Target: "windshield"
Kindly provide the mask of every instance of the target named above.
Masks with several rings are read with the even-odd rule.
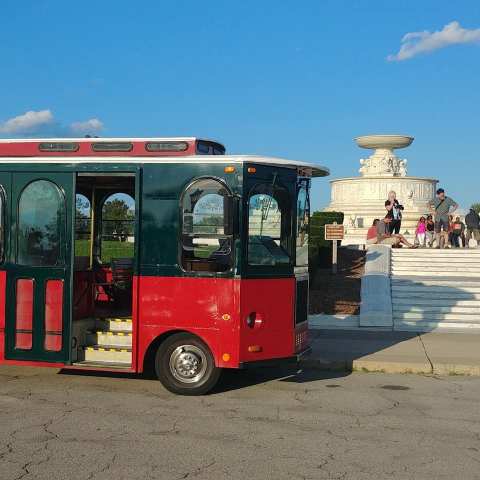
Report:
[[[310,207],[309,192],[309,179],[301,179],[298,184],[297,205],[296,245],[296,266],[308,266],[308,248],[309,226]]]
[[[266,183],[257,185],[250,191],[248,207],[249,216],[248,239],[248,261],[249,265],[266,266],[289,265],[291,261],[289,243],[291,222],[288,191],[281,187]]]

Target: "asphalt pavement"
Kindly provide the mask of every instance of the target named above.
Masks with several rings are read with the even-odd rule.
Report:
[[[353,479],[480,479],[480,378],[476,377],[324,372],[313,370],[298,372],[291,368],[230,372],[215,392],[205,397],[179,397],[166,392],[156,380],[138,376],[61,373],[51,369],[0,366],[0,480],[197,479]]]

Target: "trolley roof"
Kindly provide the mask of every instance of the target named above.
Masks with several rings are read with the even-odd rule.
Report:
[[[135,157],[120,155],[106,157],[104,156],[91,156],[87,157],[77,156],[63,156],[47,157],[43,156],[31,157],[0,157],[0,166],[3,164],[68,164],[73,165],[82,164],[115,164],[118,166],[122,164],[201,164],[234,164],[255,163],[290,168],[296,168],[299,175],[318,177],[328,176],[330,172],[328,168],[312,163],[292,160],[275,157],[270,157],[254,155],[199,155],[181,156]]]

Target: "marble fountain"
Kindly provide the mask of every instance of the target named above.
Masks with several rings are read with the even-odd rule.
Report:
[[[401,233],[412,238],[419,217],[429,212],[428,204],[434,197],[437,183],[437,179],[411,176],[407,176],[407,160],[396,157],[394,150],[408,147],[413,142],[414,137],[403,135],[365,135],[354,139],[359,147],[374,150],[372,155],[365,159],[361,159],[359,172],[362,176],[336,179],[331,181],[331,202],[325,211],[339,211],[344,213],[345,239],[341,245],[361,245],[365,243],[366,233],[375,218],[382,218],[386,212],[384,204],[389,192],[393,189],[397,194],[397,198],[404,207]]]

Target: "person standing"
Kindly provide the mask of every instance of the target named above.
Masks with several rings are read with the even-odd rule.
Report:
[[[416,241],[418,245],[423,249],[426,245],[426,220],[424,216],[420,217],[420,218],[416,228]]]
[[[446,247],[448,241],[449,223],[449,213],[454,211],[458,208],[458,204],[451,198],[446,195],[443,188],[439,188],[436,192],[436,197],[430,204],[430,206],[434,212],[435,222],[435,235],[437,243],[436,248]]]
[[[429,248],[432,248],[434,240],[434,235],[435,225],[431,214],[427,216],[426,227],[426,241]]]
[[[454,222],[453,221],[452,240],[452,246],[456,248],[460,248],[460,240],[462,240],[462,246],[466,246],[464,241],[465,237],[464,234],[465,228],[465,224],[461,221],[460,217],[457,216]]]
[[[396,191],[389,191],[388,198],[385,202],[385,207],[387,211],[387,216],[391,218],[391,222],[389,223],[390,233],[398,235],[400,232],[402,216],[402,211],[404,210],[404,206],[400,204],[396,197]]]
[[[480,217],[474,209],[470,208],[469,213],[465,217],[465,221],[467,229],[465,245],[468,249],[470,239],[472,238],[479,243],[480,237]]]

